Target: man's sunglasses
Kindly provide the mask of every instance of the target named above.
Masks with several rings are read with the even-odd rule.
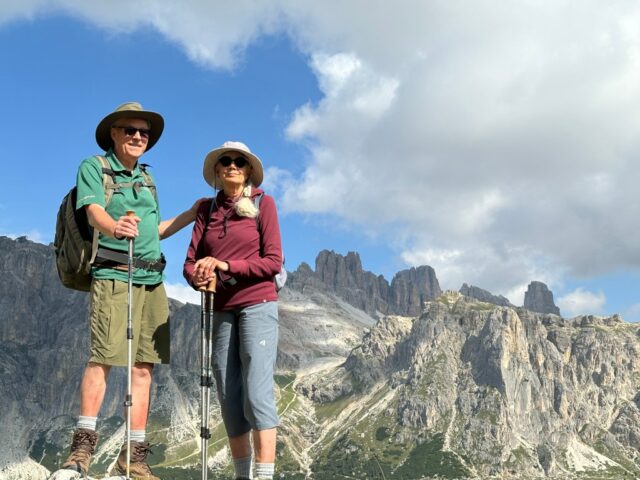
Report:
[[[248,162],[246,158],[242,157],[238,157],[234,159],[229,156],[224,156],[220,157],[218,161],[223,167],[228,167],[233,163],[238,168],[242,168],[248,164]]]
[[[127,136],[135,136],[136,133],[139,132],[141,137],[144,138],[149,138],[150,130],[145,128],[138,128],[130,126],[113,126],[113,128],[117,128],[122,129]]]

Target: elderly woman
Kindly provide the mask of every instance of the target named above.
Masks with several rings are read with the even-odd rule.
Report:
[[[213,346],[213,368],[223,420],[228,437],[237,479],[250,478],[252,457],[250,434],[253,438],[257,478],[273,479],[278,419],[273,391],[273,372],[277,351],[278,329],[277,293],[274,280],[282,265],[281,241],[274,199],[258,188],[263,178],[262,162],[242,142],[226,142],[220,147],[210,152],[205,159],[203,173],[205,180],[219,192],[210,202],[203,202],[199,209],[184,267],[184,276],[196,290],[217,278],[217,290],[214,301]]]

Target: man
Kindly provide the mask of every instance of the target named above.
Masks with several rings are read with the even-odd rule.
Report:
[[[162,222],[152,177],[139,162],[140,157],[154,146],[163,132],[164,120],[158,113],[143,110],[139,103],[131,102],[120,106],[100,122],[96,130],[96,142],[106,152],[105,156],[114,175],[115,189],[107,206],[103,182],[103,166],[96,156],[85,159],[80,165],[77,176],[77,208],[84,208],[90,224],[100,232],[98,253],[92,271],[90,315],[91,337],[91,355],[84,372],[80,388],[80,416],[73,437],[70,455],[62,467],[76,470],[86,475],[98,438],[96,431],[97,416],[104,398],[107,380],[111,366],[127,366],[128,271],[127,264],[128,239],[134,238],[134,262],[132,300],[133,339],[132,344],[132,383],[130,475],[132,479],[157,480],[146,462],[149,446],[145,436],[154,363],[169,363],[169,317],[168,302],[162,281],[164,262],[160,249],[160,240],[168,237],[194,221],[200,199],[188,210],[173,218]],[[116,475],[126,474],[127,445],[125,441],[112,473]],[[128,216],[126,211],[135,211],[134,216]]]

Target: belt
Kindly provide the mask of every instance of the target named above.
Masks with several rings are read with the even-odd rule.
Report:
[[[105,268],[110,268],[124,271],[128,271],[128,254],[124,252],[99,247],[97,251],[96,257],[94,262],[94,266]],[[144,260],[138,257],[133,257],[132,265],[134,269],[141,268],[145,270],[157,272],[161,273],[165,269],[166,261],[162,253],[160,258],[152,261]]]

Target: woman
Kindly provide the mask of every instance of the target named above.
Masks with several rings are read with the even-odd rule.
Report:
[[[274,199],[258,188],[263,178],[262,162],[241,142],[225,142],[221,147],[211,151],[205,158],[203,173],[205,180],[219,192],[211,202],[203,202],[199,209],[184,267],[184,276],[196,290],[217,278],[217,290],[214,301],[213,348],[212,357],[214,374],[224,423],[228,437],[237,478],[250,478],[252,456],[250,434],[253,438],[257,478],[273,479],[276,443],[276,428],[279,422],[273,392],[273,372],[277,350],[278,328],[277,293],[273,279],[282,265],[281,241]]]

